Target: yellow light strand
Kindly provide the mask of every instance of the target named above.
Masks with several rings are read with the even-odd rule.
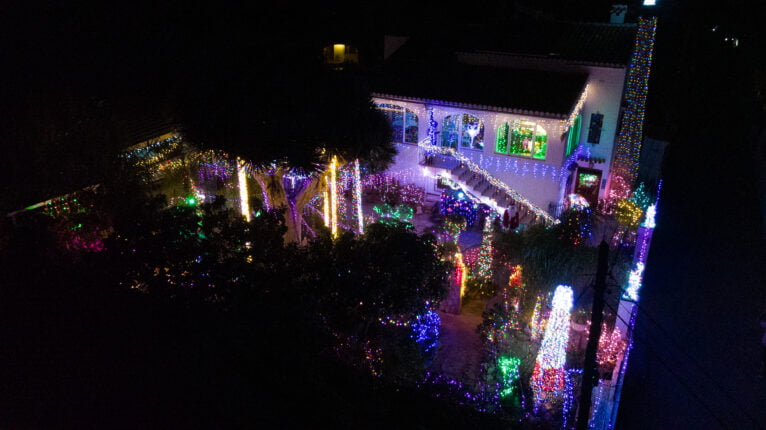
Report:
[[[463,262],[462,253],[459,252],[455,254],[456,259],[456,263],[457,269],[460,274],[460,298],[464,297],[465,293],[466,286],[467,280],[467,270],[466,266]]]
[[[337,203],[338,205],[337,196],[336,175],[337,163],[336,158],[334,155],[330,165],[330,187],[331,219],[331,232],[333,238],[337,237]]]
[[[328,227],[330,226],[330,207],[329,196],[328,191],[324,191],[323,194],[323,215],[325,226]]]
[[[239,192],[241,212],[244,217],[249,222],[251,219],[249,203],[249,196],[247,184],[247,179],[246,175],[245,164],[243,160],[237,158],[238,170],[238,176]]]

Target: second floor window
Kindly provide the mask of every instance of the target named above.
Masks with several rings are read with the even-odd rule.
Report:
[[[393,133],[393,142],[400,142],[418,144],[418,117],[414,112],[401,106],[389,104],[379,104],[378,108],[386,114],[392,127]]]
[[[457,114],[445,117],[442,123],[441,134],[441,146],[445,146],[457,149],[459,145],[460,148],[483,149],[484,145],[484,124],[482,120],[470,114]]]
[[[587,143],[598,144],[600,141],[604,115],[599,113],[595,113],[591,115],[591,119],[589,129]]]
[[[547,151],[547,132],[535,122],[522,120],[518,120],[501,124],[498,128],[496,143],[496,153],[524,156],[540,159],[545,159]]]

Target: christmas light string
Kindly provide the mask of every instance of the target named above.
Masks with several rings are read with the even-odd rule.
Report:
[[[573,292],[571,286],[559,285],[555,290],[552,302],[552,311],[545,329],[544,336],[537,357],[530,382],[534,395],[535,409],[539,408],[544,403],[549,402],[561,397],[565,386],[565,373],[566,349],[569,338],[570,318],[570,313],[573,303]]]
[[[614,161],[612,167],[612,184],[610,196],[616,198],[624,198],[628,195],[637,175],[641,145],[642,144],[645,109],[657,24],[657,17],[640,17],[638,23],[635,44],[627,76],[624,97],[624,110],[615,148]]]
[[[445,155],[449,155],[458,160],[470,170],[484,177],[489,182],[500,189],[507,194],[514,200],[525,206],[530,211],[535,214],[536,218],[540,218],[548,224],[558,224],[558,220],[552,217],[543,210],[530,201],[525,198],[502,182],[492,176],[489,172],[478,165],[468,158],[451,148],[433,145],[425,139],[418,144],[422,148],[427,151],[438,152]]]
[[[485,223],[482,235],[482,242],[476,263],[476,269],[472,275],[476,278],[484,280],[490,280],[492,275],[492,259],[493,255],[492,237],[493,233],[492,218],[490,215],[485,218]]]
[[[521,363],[521,359],[516,357],[503,356],[498,359],[497,365],[500,370],[502,388],[499,393],[501,398],[508,397],[513,394],[515,387],[520,376],[519,367]]]
[[[364,233],[364,225],[362,199],[362,188],[360,168],[360,164],[358,158],[354,162],[354,185],[353,195],[356,219],[359,233]]]

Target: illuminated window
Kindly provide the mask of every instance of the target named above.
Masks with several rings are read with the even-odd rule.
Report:
[[[441,136],[441,145],[457,149],[459,143],[461,148],[479,149],[483,149],[484,145],[484,124],[482,120],[470,114],[458,114],[445,117],[442,123]]]
[[[545,159],[547,150],[547,134],[545,130],[535,122],[521,120],[517,120],[512,122],[501,124],[498,128],[496,143],[496,152],[504,154],[524,156],[540,159]]]
[[[388,118],[393,130],[393,142],[418,143],[418,117],[414,112],[401,106],[389,104],[379,104],[378,108],[385,113]]]
[[[568,132],[567,147],[565,155],[568,157],[575,149],[579,143],[579,139],[581,128],[581,117],[579,114],[575,119]]]

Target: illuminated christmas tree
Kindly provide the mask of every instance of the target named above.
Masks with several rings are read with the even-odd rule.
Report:
[[[516,313],[520,311],[520,305],[524,292],[524,285],[522,279],[522,265],[516,265],[513,269],[513,271],[509,278],[509,282],[505,293],[505,302],[506,310],[508,310],[512,307]]]
[[[532,342],[538,342],[542,339],[547,321],[545,313],[546,303],[545,305],[546,299],[543,295],[538,295],[530,322],[529,326],[531,339]]]
[[[599,341],[599,345],[597,353],[597,360],[598,364],[612,370],[619,356],[625,348],[626,342],[622,339],[622,335],[619,328],[616,327],[610,332],[605,322],[602,326],[602,333]]]
[[[565,375],[566,347],[569,339],[570,313],[573,302],[573,292],[570,286],[559,285],[555,291],[552,303],[553,308],[545,329],[545,333],[537,357],[531,378],[530,383],[534,396],[535,410],[544,404],[550,405],[557,400],[563,399],[565,384]]]
[[[485,222],[482,239],[482,244],[478,256],[476,264],[475,277],[482,280],[487,281],[492,277],[492,255],[493,251],[492,240],[493,229],[492,224],[492,216],[486,217]]]

